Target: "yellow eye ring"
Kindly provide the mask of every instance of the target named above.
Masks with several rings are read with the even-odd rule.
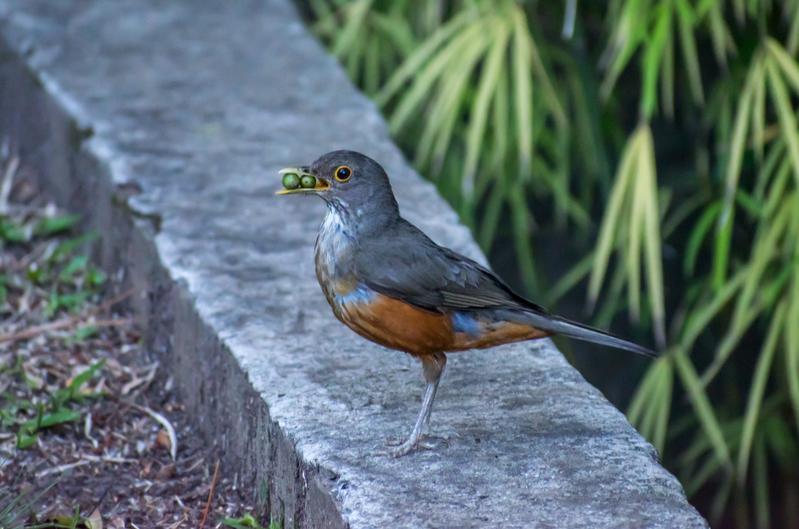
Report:
[[[349,166],[343,165],[336,168],[334,172],[334,177],[336,181],[341,182],[347,182],[351,178],[352,174],[352,170]]]

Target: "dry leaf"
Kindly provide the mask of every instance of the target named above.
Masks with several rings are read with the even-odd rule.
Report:
[[[156,445],[169,451],[170,451],[172,446],[169,434],[167,432],[165,429],[160,429],[156,437]]]
[[[103,529],[103,524],[102,517],[98,508],[96,508],[89,516],[89,517],[84,520],[84,524],[86,525],[87,529]]]

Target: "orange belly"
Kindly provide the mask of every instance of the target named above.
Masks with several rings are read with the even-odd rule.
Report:
[[[364,337],[387,347],[404,351],[417,356],[428,355],[440,352],[457,351],[475,348],[483,348],[512,342],[544,337],[551,334],[534,327],[514,322],[482,322],[475,333],[459,332],[455,329],[450,315],[426,310],[387,296],[377,294],[367,303],[349,303],[334,307],[334,311],[339,319],[354,331]]]

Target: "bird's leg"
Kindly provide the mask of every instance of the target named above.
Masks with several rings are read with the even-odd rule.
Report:
[[[391,455],[398,457],[405,455],[418,448],[424,430],[429,424],[433,404],[440,379],[446,364],[446,356],[442,353],[437,353],[432,355],[421,357],[424,376],[427,384],[423,398],[420,412],[417,418],[413,429],[408,439],[391,451]]]
[[[425,411],[425,402],[427,401],[429,393],[433,393],[429,397],[430,402],[426,409],[426,412],[421,430],[421,434],[423,435],[427,432],[429,432],[430,426],[430,421],[432,413],[432,406],[440,379],[433,384],[427,384],[425,389],[425,393],[423,399],[422,411]]]

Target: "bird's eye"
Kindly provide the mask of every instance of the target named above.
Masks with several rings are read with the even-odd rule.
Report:
[[[334,178],[339,182],[346,182],[350,179],[352,175],[352,171],[350,167],[344,165],[336,168],[334,174]]]

